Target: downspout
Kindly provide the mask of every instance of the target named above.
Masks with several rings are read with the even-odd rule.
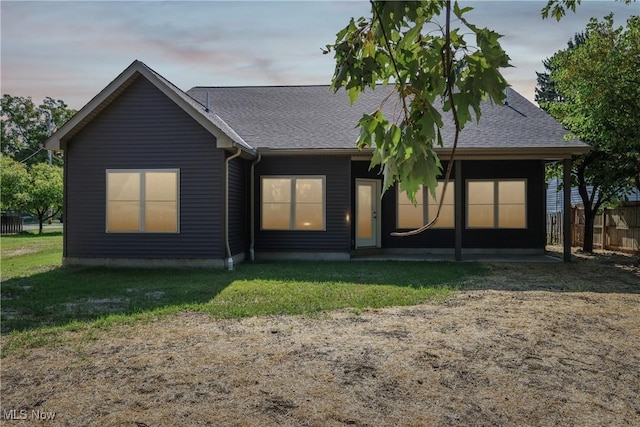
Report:
[[[229,243],[229,173],[229,167],[230,161],[240,156],[241,152],[240,147],[237,147],[237,152],[225,160],[224,192],[224,196],[223,200],[224,206],[224,236],[226,251],[227,258],[226,262],[226,266],[227,270],[233,270],[234,268],[232,255]]]
[[[255,252],[254,248],[255,240],[255,181],[254,177],[255,173],[255,167],[261,160],[261,155],[262,154],[258,153],[258,157],[252,162],[250,174],[250,251],[250,260],[255,262]]]

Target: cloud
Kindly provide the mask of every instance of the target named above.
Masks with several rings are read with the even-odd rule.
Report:
[[[184,90],[196,85],[327,84],[333,72],[332,55],[322,55],[320,49],[335,40],[335,34],[348,23],[349,17],[368,16],[370,7],[367,1],[345,2],[223,2],[135,1],[27,2],[1,1],[0,5],[2,48],[2,92],[42,99],[45,95],[59,98],[79,109],[135,59],[142,60]],[[619,22],[638,9],[638,5],[627,6],[614,2],[583,2],[575,16],[570,13],[561,23],[539,19],[539,10],[545,2],[470,2],[477,9],[469,14],[471,21],[505,34],[503,43],[515,67],[505,72],[518,90],[529,90],[535,80],[535,70],[542,70],[541,61],[566,45],[573,33],[583,29],[590,16],[602,16],[614,8],[620,16]]]

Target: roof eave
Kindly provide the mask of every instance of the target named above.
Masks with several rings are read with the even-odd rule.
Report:
[[[520,147],[498,148],[457,148],[455,156],[455,160],[546,160],[550,161],[568,159],[575,155],[586,153],[591,148],[585,144],[584,146],[556,147]],[[328,155],[366,157],[370,157],[374,149],[361,149],[355,148],[332,148],[328,149],[318,148],[258,148],[257,152],[264,156],[274,156],[278,155],[285,156],[318,155]],[[451,148],[436,148],[436,153],[443,159],[451,155]]]
[[[458,148],[455,154],[455,158],[459,160],[546,160],[551,161],[569,159],[573,156],[583,154],[590,150],[589,145],[584,145],[552,147],[519,147],[497,148]],[[451,154],[452,148],[436,148],[436,153],[440,156],[446,156]]]

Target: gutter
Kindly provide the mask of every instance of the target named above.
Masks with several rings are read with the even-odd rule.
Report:
[[[262,160],[262,156],[259,152],[257,158],[253,161],[251,165],[250,178],[250,250],[249,248],[250,256],[250,260],[255,262],[255,252],[254,248],[255,240],[255,178],[254,180],[255,172],[255,166]]]
[[[224,238],[227,258],[226,261],[226,269],[232,271],[234,268],[232,255],[229,243],[229,199],[228,201],[229,193],[229,167],[230,161],[240,156],[242,151],[240,147],[236,147],[238,152],[225,159],[224,191],[223,204],[224,202]]]

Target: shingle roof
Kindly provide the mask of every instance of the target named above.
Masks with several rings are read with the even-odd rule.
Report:
[[[194,87],[186,92],[203,105],[208,92],[211,108],[248,143],[255,148],[286,149],[353,149],[359,132],[355,127],[362,114],[376,110],[391,89],[380,86],[374,91],[366,91],[352,107],[344,90],[334,94],[327,86],[271,86],[267,87]],[[465,149],[563,148],[581,150],[586,146],[581,141],[563,139],[567,133],[559,123],[512,89],[508,89],[508,106],[500,106],[485,102],[482,108],[482,116],[480,124],[468,123],[460,136],[459,149]],[[450,120],[445,122],[443,133],[445,147],[452,146],[454,127]],[[393,115],[393,102],[384,105],[389,118]]]
[[[46,148],[57,150],[104,109],[138,77],[144,76],[216,137],[221,147],[239,147],[252,156],[256,149],[285,150],[354,150],[359,130],[355,127],[363,113],[374,112],[392,89],[380,86],[375,90],[366,91],[352,107],[345,92],[333,93],[328,86],[202,87],[195,87],[185,93],[141,61],[135,61],[46,141]],[[470,122],[461,134],[458,153],[473,156],[497,155],[525,155],[540,158],[568,158],[571,154],[584,152],[589,147],[580,141],[563,139],[566,132],[559,123],[513,90],[508,89],[508,106],[497,106],[486,102],[482,109],[482,118],[479,125]],[[445,115],[445,125],[443,129],[444,149],[452,145],[454,127],[449,115]],[[385,113],[389,119],[394,115],[394,104],[390,101],[385,104]]]

